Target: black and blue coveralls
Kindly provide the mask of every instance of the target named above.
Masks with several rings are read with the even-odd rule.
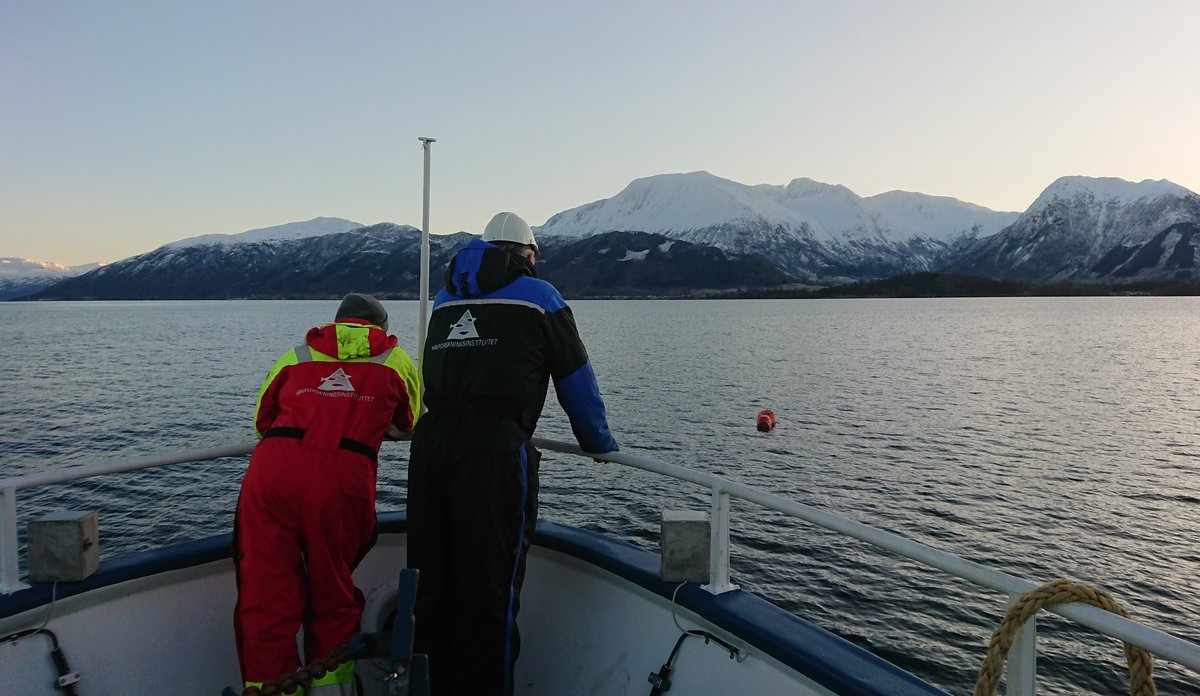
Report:
[[[551,284],[539,279],[527,260],[478,239],[459,251],[447,268],[445,287],[436,296],[420,364],[428,412],[418,422],[412,438],[408,487],[408,565],[420,571],[415,617],[415,652],[429,654],[432,693],[438,696],[512,694],[514,666],[520,645],[516,622],[527,551],[538,512],[538,468],[540,453],[530,444],[551,380],[581,448],[592,453],[618,450],[609,429],[597,381],[568,304]]]

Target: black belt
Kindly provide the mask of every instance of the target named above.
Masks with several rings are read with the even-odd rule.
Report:
[[[365,455],[373,461],[377,461],[378,454],[375,449],[361,442],[348,438],[341,438],[337,448]],[[303,439],[307,429],[296,427],[275,427],[269,429],[262,435],[263,439],[275,437],[281,437],[295,439]]]

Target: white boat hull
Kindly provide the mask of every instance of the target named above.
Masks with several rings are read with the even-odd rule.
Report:
[[[672,694],[796,694],[938,694],[942,693],[874,656],[741,590],[714,597],[692,585],[679,591],[679,605],[672,608],[671,587],[657,580],[658,555],[603,536],[542,522],[530,553],[521,610],[522,652],[516,670],[517,695],[528,696],[596,695],[619,696],[650,693],[649,675],[658,671],[682,633],[675,623],[708,631],[740,649],[737,660],[718,644],[695,637],[686,640],[673,665]],[[236,591],[226,536],[132,556],[103,565],[98,573],[82,583],[61,584],[51,612],[48,587],[40,586],[0,599],[0,636],[39,626],[47,619],[78,679],[79,695],[220,694],[224,687],[240,685],[231,624]],[[397,576],[405,555],[402,514],[382,516],[380,541],[356,572],[356,582],[367,597],[362,630],[378,632],[395,608]],[[48,637],[33,635],[0,644],[0,692],[6,696],[47,696],[58,693]],[[358,662],[368,696],[387,695],[384,658]]]

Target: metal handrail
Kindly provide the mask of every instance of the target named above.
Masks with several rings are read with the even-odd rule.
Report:
[[[870,544],[943,571],[948,574],[1015,598],[1038,586],[1033,583],[896,535],[769,493],[710,474],[653,459],[620,452],[601,454],[587,453],[574,444],[535,437],[534,445],[542,449],[583,456],[644,470],[706,487],[713,493],[711,524],[713,532],[709,591],[720,592],[729,590],[728,518],[730,497],[746,500]],[[118,460],[0,479],[0,594],[9,594],[26,586],[19,582],[19,559],[17,543],[16,490],[127,471],[250,454],[256,442],[219,448]],[[1102,633],[1137,646],[1163,658],[1200,672],[1200,645],[1084,603],[1050,604],[1045,609]],[[1024,693],[1032,693],[1033,673],[1013,675],[1013,670],[1035,669],[1032,660],[1021,660],[1015,665],[1009,660],[1009,685]],[[1031,652],[1032,646],[1018,641],[1011,653]],[[1032,630],[1025,633],[1032,641]]]
[[[535,438],[533,443],[540,448],[592,457],[691,482],[711,489],[715,497],[722,494],[742,499],[799,518],[816,525],[866,542],[904,557],[941,570],[953,576],[1016,598],[1039,585],[899,536],[769,493],[713,475],[656,460],[620,452],[597,455],[587,453],[571,443]],[[1200,645],[1084,603],[1048,604],[1045,609],[1105,634],[1145,649],[1156,655],[1200,672]],[[728,577],[728,567],[711,569],[710,577]],[[728,528],[728,520],[710,519],[713,529]],[[710,564],[728,563],[728,557],[710,556]]]
[[[138,458],[120,459],[86,465],[64,467],[59,469],[0,479],[0,595],[6,595],[27,587],[20,579],[18,532],[16,509],[16,493],[20,490],[50,484],[61,483],[104,475],[190,462],[196,462],[235,456],[243,456],[251,453],[257,443],[251,442],[227,447],[146,456]]]

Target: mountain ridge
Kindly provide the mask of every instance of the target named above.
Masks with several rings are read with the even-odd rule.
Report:
[[[1111,178],[1066,177],[1055,180],[1010,227],[972,246],[958,258],[945,265],[944,270],[1013,280],[1047,282],[1083,282],[1191,280],[1200,277],[1191,259],[1195,256],[1195,237],[1187,233],[1187,225],[1200,223],[1200,195],[1166,180],[1134,182]],[[1179,224],[1186,225],[1173,236],[1163,233]],[[1136,270],[1125,263],[1137,257]],[[1158,249],[1158,257],[1152,260],[1146,256]]]
[[[1200,280],[1196,249],[1200,241],[1200,195],[1167,180],[1127,181],[1115,178],[1059,177],[1022,213],[1001,213],[955,199],[894,190],[864,198],[843,186],[798,177],[785,185],[746,185],[701,171],[637,178],[615,196],[561,212],[534,229],[544,253],[540,269],[553,276],[568,262],[572,270],[556,280],[577,296],[672,294],[730,290],[729,284],[842,285],[925,272],[941,272],[1028,283],[1188,283]],[[353,280],[361,291],[401,292],[395,283],[416,283],[417,229],[388,222],[363,227],[343,218],[316,218],[232,235],[202,235],[173,242],[75,278],[62,280],[35,297],[171,297],[278,297],[333,293]],[[473,236],[462,232],[429,238],[439,254],[432,266],[448,261],[448,250]],[[622,262],[643,261],[639,267],[615,262],[602,251],[624,244]],[[291,256],[291,271],[279,276],[280,258]],[[736,279],[723,273],[722,262],[737,267]],[[629,271],[655,266],[653,275]],[[706,287],[703,282],[715,279],[720,287]],[[386,268],[370,260],[390,259]]]
[[[645,231],[733,252],[757,254],[772,261],[780,270],[809,283],[840,283],[885,274],[928,269],[935,259],[960,240],[993,234],[1015,220],[1019,213],[995,211],[951,198],[897,191],[864,198],[844,186],[797,177],[785,185],[742,184],[701,171],[678,174],[662,174],[634,180],[615,196],[558,213],[533,230],[540,236],[580,238],[612,229]]]
[[[202,244],[179,248],[167,246],[110,265],[86,275],[68,279],[24,299],[35,300],[224,299],[331,299],[354,291],[391,299],[416,299],[419,295],[420,231],[411,226],[381,223],[345,232],[292,240],[270,240],[237,244]],[[538,262],[539,275],[554,284],[567,298],[688,296],[699,290],[713,291],[784,284],[792,280],[760,258],[739,255],[646,233],[616,231],[580,240],[551,240],[542,245],[545,262]],[[476,237],[466,233],[430,236],[431,290],[435,293],[442,285],[442,273],[454,252]]]
[[[306,221],[301,221],[248,230],[244,232],[232,234],[206,234],[185,238],[162,246],[177,248],[207,244],[233,244],[262,241],[300,239],[347,231],[366,226],[361,223],[334,217],[317,217]]]
[[[103,264],[93,263],[70,266],[56,263],[16,257],[0,257],[0,301],[23,297],[52,286],[64,279],[84,274],[101,266]]]

